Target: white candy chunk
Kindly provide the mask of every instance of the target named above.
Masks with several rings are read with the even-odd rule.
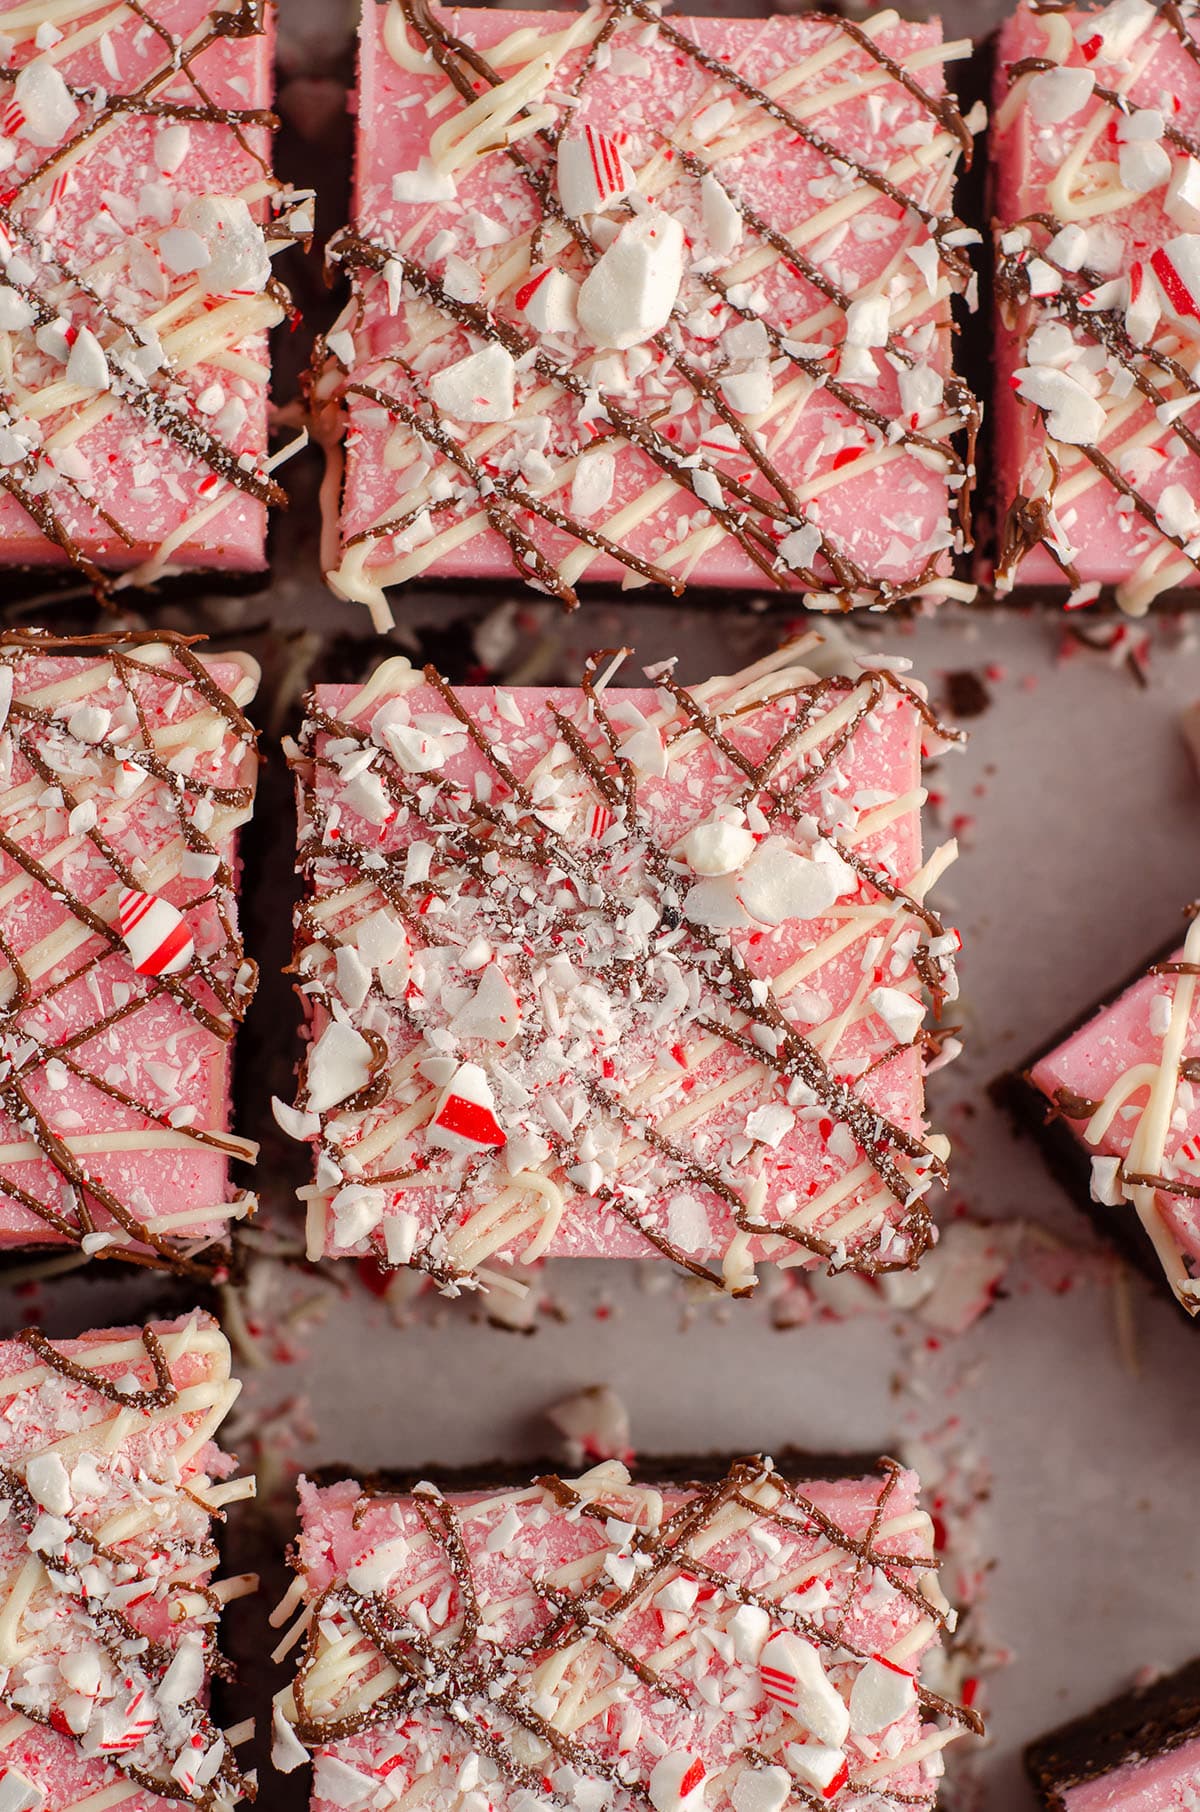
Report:
[[[0,331],[18,331],[31,325],[36,318],[35,310],[17,290],[3,285],[0,289]]]
[[[931,365],[919,364],[911,367],[902,366],[897,374],[901,408],[904,415],[918,425],[941,408],[944,395],[944,384],[941,375]]]
[[[422,773],[434,771],[443,767],[447,758],[445,746],[441,738],[432,733],[418,728],[399,714],[405,710],[400,700],[391,700],[383,705],[371,721],[371,736],[376,745],[386,750],[405,773]]]
[[[1115,0],[1097,14],[1085,13],[1074,33],[1085,57],[1110,62],[1122,61],[1150,29],[1156,17],[1156,8],[1147,0]]]
[[[876,1735],[899,1721],[917,1702],[917,1689],[913,1674],[873,1657],[867,1661],[855,1678],[849,1701],[850,1727],[858,1735]]]
[[[519,1002],[507,978],[498,965],[491,963],[483,970],[473,999],[460,1009],[450,1022],[450,1028],[458,1037],[479,1038],[500,1045],[507,1045],[520,1031],[521,1017]]]
[[[722,375],[720,383],[724,398],[730,409],[739,414],[750,416],[762,414],[770,407],[774,393],[774,384],[768,367],[765,362],[739,372],[728,372]]]
[[[791,532],[780,543],[778,553],[784,564],[795,571],[810,570],[822,546],[821,530],[814,524],[809,523]]]
[[[310,1113],[319,1114],[331,1110],[366,1086],[372,1075],[373,1052],[370,1043],[349,1024],[339,1020],[331,1020],[309,1052],[307,1067],[307,1106]]]
[[[565,273],[548,265],[517,292],[517,306],[531,325],[540,333],[563,333],[572,331],[576,327],[579,285]]]
[[[1091,1160],[1090,1195],[1092,1200],[1103,1206],[1118,1206],[1127,1200],[1120,1175],[1120,1158],[1095,1154]]]
[[[730,1795],[735,1812],[781,1812],[790,1797],[792,1782],[788,1771],[776,1765],[763,1768],[746,1767],[737,1777]]]
[[[211,262],[210,254],[204,241],[198,233],[191,229],[173,227],[161,234],[158,243],[160,257],[167,269],[177,275],[186,275],[204,268]]]
[[[909,1045],[917,1035],[924,1021],[924,1010],[922,1002],[906,991],[894,987],[882,986],[869,991],[866,1004],[879,1015],[898,1042]]]
[[[73,1508],[69,1477],[65,1464],[56,1453],[34,1455],[27,1464],[25,1483],[32,1497],[44,1509],[57,1516],[65,1516]]]
[[[76,707],[67,720],[67,728],[70,735],[78,740],[91,744],[97,743],[107,735],[112,721],[112,714],[108,709],[93,703],[86,702]]]
[[[1088,445],[1097,443],[1103,433],[1106,417],[1103,405],[1076,379],[1067,372],[1043,365],[1020,368],[1017,373],[1019,394],[1047,412],[1046,428],[1051,437],[1065,444]]]
[[[271,1759],[274,1767],[282,1773],[289,1773],[309,1762],[309,1753],[296,1736],[292,1726],[277,1705],[273,1710]]]
[[[514,415],[516,368],[512,355],[496,341],[491,343],[439,372],[429,382],[429,392],[437,410],[456,421],[481,423],[509,421]]]
[[[318,1752],[314,1759],[313,1774],[313,1796],[326,1801],[345,1812],[356,1812],[371,1805],[379,1787],[378,1779],[351,1766],[332,1754]]]
[[[1163,206],[1168,217],[1187,232],[1200,232],[1200,161],[1190,156],[1183,156],[1174,163]]]
[[[392,180],[393,199],[401,203],[416,204],[454,200],[458,194],[454,177],[437,169],[428,156],[421,156],[416,170],[396,173]]]
[[[464,1063],[459,1065],[443,1089],[425,1135],[429,1142],[460,1156],[475,1155],[506,1142],[506,1134],[496,1118],[494,1098],[486,1073],[476,1064]]]
[[[556,174],[559,200],[568,218],[576,219],[585,214],[607,210],[636,190],[636,177],[625,161],[613,137],[588,124],[580,137],[564,137],[558,148]]]
[[[352,1590],[364,1595],[383,1591],[395,1578],[410,1557],[410,1543],[402,1536],[380,1542],[348,1569],[347,1582]]]
[[[625,706],[625,712],[630,721],[630,727],[618,743],[618,753],[635,768],[641,777],[665,778],[668,770],[668,755],[659,729],[632,706]]]
[[[274,1095],[271,1099],[272,1114],[276,1122],[287,1136],[300,1141],[316,1137],[320,1131],[320,1121],[317,1114],[299,1110]]]
[[[109,387],[111,379],[108,364],[102,347],[92,332],[86,326],[79,329],[69,354],[66,367],[66,376],[69,382],[94,391],[104,391]]]
[[[1150,268],[1139,260],[1131,264],[1129,280],[1129,299],[1125,312],[1125,329],[1136,344],[1150,344],[1161,315],[1160,293],[1157,282]]]
[[[187,1632],[181,1637],[179,1645],[163,1677],[156,1694],[158,1701],[165,1706],[181,1706],[198,1697],[204,1685],[206,1673],[204,1648],[200,1636],[194,1632]]]
[[[681,852],[695,873],[702,876],[720,876],[730,874],[748,861],[755,847],[755,837],[743,823],[724,816],[696,826],[682,839]]]
[[[727,1629],[733,1641],[736,1658],[740,1663],[756,1665],[770,1631],[770,1618],[768,1613],[758,1605],[740,1605],[727,1624]]]
[[[583,281],[578,298],[578,316],[581,329],[596,347],[624,350],[649,340],[668,323],[678,295],[684,268],[684,235],[679,221],[657,209],[650,209],[626,223]]]
[[[582,455],[572,479],[569,500],[569,514],[578,521],[587,522],[606,509],[612,497],[616,473],[616,455],[602,449]]]
[[[1028,103],[1033,120],[1040,125],[1061,124],[1076,114],[1088,103],[1095,86],[1095,78],[1090,70],[1076,67],[1061,67],[1037,73],[1029,82]]]
[[[46,1804],[47,1794],[40,1786],[14,1766],[6,1764],[0,1767],[0,1812],[37,1812]]]
[[[779,837],[767,837],[758,846],[745,868],[737,895],[747,912],[762,924],[777,925],[788,919],[811,919],[828,911],[843,895],[853,890],[858,882],[854,872],[827,842],[818,841],[806,856]]]
[[[353,945],[345,944],[338,947],[336,955],[336,987],[338,995],[352,1012],[357,1012],[362,1006],[368,995],[371,983],[371,971]]]
[[[396,1267],[409,1265],[415,1251],[420,1231],[420,1224],[414,1215],[405,1211],[398,1211],[391,1214],[384,1222],[383,1229],[385,1254],[388,1265]]]
[[[1184,541],[1190,540],[1200,528],[1200,511],[1192,494],[1184,485],[1176,483],[1165,487],[1158,500],[1155,511],[1157,521],[1165,533]]]
[[[191,132],[189,125],[183,121],[170,123],[157,132],[154,142],[154,155],[156,167],[165,175],[174,174],[183,164],[190,148]]]
[[[1087,231],[1077,223],[1069,223],[1058,230],[1050,241],[1047,250],[1047,256],[1058,266],[1065,270],[1077,271],[1087,262],[1089,250],[1089,236]]]
[[[669,1752],[659,1760],[651,1772],[648,1784],[648,1795],[655,1812],[682,1812],[701,1805],[706,1772],[704,1763],[687,1751]]]
[[[890,316],[890,307],[887,295],[875,295],[857,299],[851,302],[846,312],[845,341],[852,346],[872,348],[885,346],[888,340]]]
[[[847,1706],[826,1675],[819,1652],[814,1645],[790,1631],[781,1631],[768,1641],[759,1658],[759,1671],[764,1693],[783,1706],[796,1721],[820,1743],[840,1749],[849,1733],[850,1721]]]
[[[208,263],[202,267],[201,283],[206,293],[225,295],[257,295],[265,289],[270,279],[271,269],[263,232],[252,216],[246,202],[239,197],[221,196],[202,196],[191,199],[182,210],[180,224],[196,233],[203,242],[208,253]]]
[[[1167,302],[1178,316],[1194,317],[1200,314],[1200,235],[1186,234],[1172,239],[1154,251],[1151,264]]]
[[[706,173],[701,179],[701,198],[702,216],[705,233],[712,249],[723,256],[729,257],[741,242],[744,224],[740,212],[716,177]]]
[[[545,1414],[567,1443],[569,1461],[574,1465],[592,1464],[606,1460],[621,1459],[629,1454],[632,1445],[629,1414],[620,1397],[608,1386],[592,1386],[576,1392],[551,1407]]]
[[[356,1183],[345,1185],[336,1192],[331,1203],[334,1219],[336,1236],[339,1244],[346,1247],[353,1247],[365,1240],[379,1226],[386,1208],[386,1195],[381,1188]]]
[[[63,77],[52,63],[39,59],[25,65],[17,76],[12,93],[12,108],[23,117],[22,134],[37,146],[55,146],[66,136],[78,117],[78,108]]]
[[[841,1748],[818,1743],[788,1744],[785,1753],[790,1770],[798,1779],[824,1796],[846,1769],[846,1758]]]
[[[683,902],[683,914],[691,923],[701,925],[713,930],[728,930],[745,928],[751,922],[739,898],[739,883],[737,877],[731,875],[702,880],[690,888]]]
[[[1124,186],[1136,194],[1146,194],[1167,183],[1171,176],[1171,160],[1164,146],[1152,140],[1137,138],[1120,144],[1118,153],[1119,175]]]

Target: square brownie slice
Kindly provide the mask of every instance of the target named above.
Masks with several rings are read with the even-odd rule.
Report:
[[[153,0],[120,8],[94,0],[0,8],[0,81],[3,85],[0,191],[0,564],[71,564],[102,592],[112,570],[133,568],[142,579],[183,567],[252,571],[265,565],[266,505],[283,501],[267,455],[268,330],[283,318],[288,298],[271,276],[270,256],[312,226],[308,201],[286,202],[270,167],[273,11],[258,0]]]
[[[276,1700],[275,1759],[287,1769],[314,1755],[312,1807],[366,1808],[385,1790],[421,1799],[471,1793],[501,1812],[535,1804],[780,1812],[786,1804],[857,1805],[877,1796],[932,1808],[948,1742],[980,1722],[921,1684],[922,1662],[953,1617],[936,1578],[931,1519],[919,1505],[916,1475],[885,1461],[876,1472],[810,1475],[801,1469],[787,1475],[767,1459],[735,1460],[707,1484],[671,1472],[635,1482],[621,1461],[605,1461],[574,1481],[543,1475],[531,1484],[444,1493],[426,1481],[407,1494],[371,1491],[351,1479],[322,1488],[302,1480],[296,1581],[275,1620],[301,1613],[283,1649],[304,1638],[295,1684]]]
[[[1196,22],[1186,10],[1137,0],[1115,0],[1099,10],[1020,6],[1001,32],[991,147],[999,294],[995,403],[996,493],[1001,523],[996,578],[999,588],[1066,583],[1082,603],[1111,585],[1124,609],[1139,615],[1164,591],[1195,584],[1200,553],[1200,443],[1191,411],[1200,391],[1200,74]]]
[[[3,1489],[0,1554],[4,1610],[4,1711],[0,1723],[0,1797],[19,1812],[67,1812],[76,1806],[165,1808],[180,1801],[217,1812],[253,1792],[234,1754],[253,1726],[219,1729],[209,1710],[210,1682],[227,1670],[216,1645],[221,1605],[256,1588],[252,1575],[220,1581],[211,1525],[231,1502],[253,1495],[254,1479],[233,1477],[235,1462],[212,1439],[238,1394],[225,1338],[211,1318],[198,1312],[174,1321],[94,1332],[56,1343],[31,1330],[0,1343],[0,1479]]]
[[[829,606],[962,594],[951,557],[965,542],[976,404],[952,372],[950,298],[968,285],[967,232],[950,213],[956,168],[973,139],[945,87],[945,66],[971,46],[944,43],[939,22],[903,23],[892,11],[862,25],[828,16],[666,19],[642,0],[573,13],[366,4],[362,16],[354,220],[332,255],[354,281],[355,297],[326,342],[315,389],[328,443],[344,434],[346,463],[337,546],[327,557],[333,589],[390,623],[387,590],[415,577],[523,578],[573,604],[579,583],[801,587]]]
[[[1139,1687],[1029,1745],[1024,1759],[1032,1782],[1048,1812],[1156,1812],[1157,1808],[1185,1811],[1200,1801],[1200,1662],[1194,1661],[1176,1672]]]
[[[925,1130],[925,1000],[951,997],[956,939],[924,901],[954,847],[921,856],[921,749],[946,743],[920,692],[887,667],[819,680],[789,648],[738,675],[683,689],[666,662],[641,689],[608,686],[628,651],[592,658],[579,688],[456,688],[399,658],[382,663],[364,686],[318,686],[296,751],[304,899],[298,913],[294,965],[310,1028],[297,1108],[276,1106],[284,1129],[315,1142],[316,1178],[307,1192],[310,1255],[371,1255],[387,1266],[414,1265],[447,1289],[487,1279],[491,1262],[556,1256],[661,1257],[735,1293],[752,1289],[758,1259],[880,1272],[914,1265],[934,1236],[924,1196],[944,1171],[947,1142]]]
[[[1200,1001],[1196,986],[1200,968],[1200,920],[1192,920],[1184,946],[1167,951],[1108,1002],[1057,1037],[1017,1075],[1001,1082],[1000,1090],[1042,1139],[1052,1164],[1098,1226],[1170,1292],[1191,1317],[1200,1313]]]
[[[251,814],[257,771],[255,734],[243,711],[258,686],[258,665],[245,654],[198,654],[185,638],[133,633],[70,639],[9,631],[0,640],[0,1247],[81,1246],[84,1252],[209,1273],[225,1263],[228,1223],[251,1210],[253,1198],[230,1187],[230,1158],[253,1160],[255,1147],[229,1133],[231,1042],[256,982],[238,931],[236,834]]]

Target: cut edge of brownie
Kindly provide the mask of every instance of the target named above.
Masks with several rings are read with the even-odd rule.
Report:
[[[1199,1656],[1171,1674],[1127,1692],[1032,1742],[1024,1751],[1025,1768],[1031,1783],[1051,1812],[1064,1812],[1063,1791],[1101,1777],[1127,1763],[1164,1755],[1193,1738],[1200,1738],[1200,1660]]]
[[[520,1488],[543,1476],[574,1477],[601,1462],[590,1459],[577,1467],[561,1458],[541,1457],[509,1462],[498,1458],[448,1467],[442,1464],[365,1470],[338,1463],[325,1464],[305,1474],[312,1483],[322,1488],[349,1481],[357,1482],[367,1496],[406,1496],[421,1482],[432,1482],[449,1494]],[[635,1483],[682,1487],[716,1483],[735,1465],[759,1457],[733,1452],[710,1451],[697,1453],[645,1454],[623,1459]],[[881,1475],[898,1463],[876,1453],[813,1452],[788,1444],[770,1455],[779,1474],[788,1481],[858,1479]]]
[[[995,1077],[988,1086],[989,1097],[1007,1116],[1016,1135],[1029,1134],[1040,1148],[1047,1170],[1105,1242],[1112,1246],[1173,1304],[1190,1327],[1197,1323],[1176,1299],[1151,1244],[1134,1213],[1105,1208],[1091,1197],[1091,1152],[1073,1133],[1064,1117],[1034,1083],[1031,1075],[1036,1066],[1146,976],[1155,963],[1168,959],[1180,944],[1179,933],[1159,946],[1117,984],[1061,1026],[1024,1060]]]

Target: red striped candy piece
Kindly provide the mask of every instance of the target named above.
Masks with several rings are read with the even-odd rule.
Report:
[[[133,966],[138,973],[155,976],[176,974],[186,968],[194,954],[194,942],[183,915],[174,905],[159,896],[125,888],[119,899],[117,926],[133,960]]]
[[[623,158],[614,138],[588,125],[581,136],[565,139],[559,146],[557,168],[559,197],[564,211],[572,219],[587,213],[602,211],[629,194],[635,186],[636,180]]]

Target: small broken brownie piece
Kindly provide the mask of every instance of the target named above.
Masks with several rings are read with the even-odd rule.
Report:
[[[0,173],[0,565],[71,564],[102,593],[112,570],[133,568],[142,580],[179,568],[260,569],[265,563],[266,505],[283,501],[267,456],[268,331],[284,317],[287,297],[271,277],[271,255],[312,230],[309,200],[285,195],[272,177],[270,160],[273,12],[259,0],[154,0],[116,7],[107,0],[34,0],[0,7]]]
[[[592,658],[580,688],[452,688],[435,672],[390,659],[363,685],[316,688],[296,763],[305,896],[297,916],[295,968],[311,1026],[297,1108],[276,1104],[284,1129],[315,1142],[316,1176],[307,1196],[310,1255],[369,1255],[385,1266],[414,1265],[447,1289],[487,1279],[490,1263],[552,1256],[664,1257],[704,1280],[744,1293],[760,1259],[874,1273],[913,1266],[934,1237],[925,1194],[944,1173],[947,1142],[927,1133],[923,1100],[926,1001],[952,998],[956,939],[924,901],[954,850],[921,856],[921,751],[947,745],[921,694],[887,665],[821,680],[802,664],[803,643],[736,675],[684,689],[665,662],[639,690],[610,684],[628,651]]]
[[[973,141],[945,86],[945,65],[970,53],[970,42],[943,43],[940,22],[902,22],[891,9],[861,24],[830,16],[666,19],[646,0],[609,0],[582,13],[439,8],[421,0],[363,1],[353,226],[333,244],[333,262],[353,278],[354,298],[324,345],[313,388],[326,445],[345,439],[345,478],[329,583],[388,625],[387,590],[419,575],[525,580],[572,605],[579,582],[802,588],[828,608],[972,594],[953,575],[953,555],[966,543],[977,405],[951,369],[951,299],[971,282],[965,247],[976,237],[950,213],[956,168]]]
[[[1047,1812],[1188,1812],[1200,1802],[1200,1660],[1196,1660],[1176,1672],[1142,1685],[1031,1744],[1025,1752],[1027,1772]]]
[[[1106,1004],[1028,1065],[1023,1076],[1004,1084],[1007,1095],[1024,1090],[1024,1107],[1032,1106],[1055,1164],[1073,1184],[1099,1226],[1132,1250],[1140,1265],[1164,1277],[1175,1297],[1192,1317],[1200,1313],[1200,993],[1200,919],[1194,919],[1184,944],[1147,969],[1110,1003]]]
[[[252,1722],[222,1731],[209,1713],[210,1681],[228,1671],[215,1642],[221,1605],[256,1589],[254,1576],[216,1581],[212,1524],[228,1504],[253,1495],[254,1479],[231,1477],[236,1465],[212,1440],[238,1394],[227,1341],[213,1319],[198,1312],[176,1321],[90,1333],[57,1343],[30,1329],[0,1344],[0,1596],[4,1609],[4,1715],[0,1730],[0,1800],[9,1812],[63,1812],[120,1805],[158,1812],[183,1803],[211,1812],[224,1812],[254,1790],[235,1758],[235,1748],[252,1733]]]
[[[352,1480],[320,1488],[302,1480],[297,1578],[275,1621],[303,1608],[284,1649],[305,1638],[295,1685],[276,1699],[274,1759],[287,1770],[314,1756],[312,1812],[367,1812],[381,1793],[441,1809],[472,1793],[499,1812],[537,1806],[666,1812],[780,1812],[787,1805],[934,1807],[945,1745],[980,1721],[921,1685],[922,1661],[952,1617],[935,1574],[932,1521],[919,1504],[917,1477],[886,1461],[872,1474],[808,1476],[759,1459],[734,1461],[710,1484],[689,1483],[688,1473],[634,1483],[622,1462],[607,1461],[573,1481],[545,1475],[529,1485],[447,1494],[424,1482],[407,1495],[373,1494]]]
[[[999,295],[995,404],[996,494],[1000,524],[996,587],[1066,584],[1079,605],[1111,586],[1124,609],[1139,615],[1164,591],[1196,584],[1200,554],[1200,440],[1191,414],[1200,391],[1200,42],[1194,3],[1156,7],[1147,0],[1117,0],[1095,11],[1023,2],[1001,32],[991,146]]]
[[[251,1210],[254,1198],[230,1189],[230,1158],[253,1161],[254,1146],[229,1134],[232,1037],[252,996],[256,973],[238,934],[236,834],[251,815],[257,772],[255,732],[242,711],[257,689],[258,667],[246,654],[201,655],[183,638],[144,632],[61,640],[35,632],[0,633],[0,1249],[77,1245],[86,1253],[209,1273],[226,1262],[228,1223]]]

